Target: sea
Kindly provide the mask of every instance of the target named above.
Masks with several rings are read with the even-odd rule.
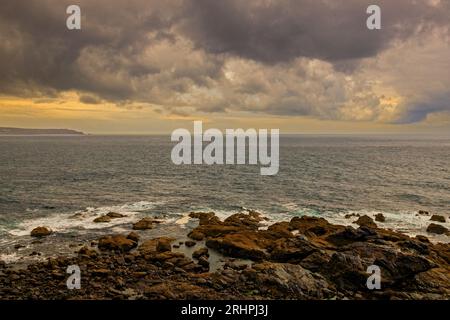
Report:
[[[411,235],[425,235],[435,242],[450,242],[449,236],[427,234],[431,213],[446,216],[446,223],[439,223],[450,229],[450,136],[370,135],[282,135],[280,139],[279,172],[273,176],[262,176],[258,165],[174,165],[171,160],[171,151],[174,145],[169,136],[117,136],[85,135],[81,136],[0,136],[0,260],[10,263],[74,252],[75,248],[102,235],[130,231],[132,223],[143,217],[151,216],[161,221],[161,227],[146,232],[146,236],[175,235],[192,223],[188,216],[191,211],[214,211],[221,219],[237,212],[255,210],[267,217],[266,224],[289,220],[293,217],[306,215],[326,218],[329,222],[357,227],[354,223],[355,218],[345,218],[349,213],[373,216],[381,212],[387,219],[378,225]],[[37,226],[49,226],[55,233],[43,241],[30,238],[30,231]],[[95,218],[112,211],[127,215],[107,223],[93,223]],[[429,211],[430,215],[418,215],[419,210]]]

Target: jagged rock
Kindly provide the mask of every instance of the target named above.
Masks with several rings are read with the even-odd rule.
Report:
[[[385,222],[385,218],[383,214],[381,213],[379,213],[375,215],[375,221],[381,222]]]
[[[108,236],[100,238],[98,244],[98,248],[101,250],[115,250],[122,251],[124,252],[129,251],[137,246],[137,242],[133,241],[134,240],[129,239],[122,235],[111,235],[113,236]]]
[[[256,284],[257,282],[259,288],[263,288],[272,292],[275,297],[285,295],[281,292],[291,292],[298,299],[324,299],[332,297],[334,294],[334,285],[329,282],[323,277],[321,275],[310,272],[299,265],[290,264],[274,263],[265,262],[253,265],[253,269],[257,272],[246,271],[246,275],[250,277]]]
[[[311,254],[318,249],[307,241],[300,238],[294,238],[282,239],[284,238],[274,241],[269,247],[270,255],[270,259],[274,261],[281,262],[297,263]]]
[[[444,226],[432,223],[427,227],[427,230],[425,230],[429,233],[440,234],[448,234],[449,232],[449,230],[445,227]]]
[[[431,215],[433,216],[429,219],[432,221],[440,222],[445,223],[446,221],[445,217],[441,215]]]
[[[39,227],[37,227],[32,230],[30,235],[33,237],[42,237],[47,236],[51,234],[52,234],[52,230],[50,228],[41,226]]]

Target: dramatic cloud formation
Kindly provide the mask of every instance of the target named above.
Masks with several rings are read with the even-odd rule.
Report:
[[[416,0],[376,1],[382,9],[382,30],[372,31],[366,28],[366,8],[372,1],[282,0],[211,1],[207,0],[122,0],[77,1],[82,10],[82,31],[69,31],[65,26],[65,8],[74,2],[65,0],[3,0],[0,6],[0,94],[20,98],[30,98],[36,101],[59,98],[64,92],[75,91],[81,103],[93,105],[112,103],[126,108],[137,104],[165,113],[185,116],[208,113],[248,112],[260,115],[300,116],[326,120],[371,121],[386,123],[407,123],[423,121],[431,114],[450,112],[450,0]]]

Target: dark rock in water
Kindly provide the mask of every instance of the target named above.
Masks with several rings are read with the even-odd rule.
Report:
[[[259,226],[260,228],[260,223],[264,220],[259,213],[255,211],[252,211],[247,214],[243,213],[234,214],[225,219],[224,222],[225,225],[236,226],[244,226],[253,229],[257,230]]]
[[[202,256],[210,257],[209,256],[208,249],[206,248],[201,248],[199,249],[194,252],[193,251],[192,257],[198,259]]]
[[[140,238],[140,236],[135,232],[130,232],[127,236],[127,238],[133,241],[138,242],[139,242]]]
[[[162,252],[171,251],[171,240],[173,239],[164,238],[160,238],[157,243],[156,247],[156,251],[158,252]]]
[[[188,240],[184,243],[186,247],[191,247],[195,246],[196,242],[194,241]]]
[[[113,236],[108,236],[100,238],[98,244],[98,248],[101,250],[115,250],[124,252],[129,251],[137,246],[137,242],[133,241],[134,240],[129,239],[122,235],[111,235]]]
[[[220,220],[217,216],[216,217],[214,212],[191,212],[189,215],[189,217],[199,219],[199,225],[209,224],[214,223],[218,223],[221,221]]]
[[[344,217],[347,219],[349,219],[353,217],[360,217],[360,214],[354,213],[350,213],[352,214],[346,214]]]
[[[432,221],[440,222],[445,223],[446,221],[445,217],[441,215],[431,215],[433,216],[429,219]]]
[[[188,235],[188,237],[189,237],[194,240],[199,241],[203,240],[205,237],[205,235],[203,233],[196,230],[191,231]]]
[[[146,217],[148,218],[144,218],[137,222],[133,224],[133,229],[136,230],[143,230],[152,229],[155,221],[153,219]]]
[[[109,212],[106,216],[110,217],[111,218],[121,218],[127,216],[119,213],[113,212]]]
[[[432,223],[427,227],[427,232],[437,234],[448,234],[449,232],[449,230],[445,227],[444,226]]]
[[[429,212],[428,211],[420,210],[418,212],[419,215],[429,215]]]
[[[360,225],[358,226],[363,226],[373,228],[377,228],[377,226],[375,222],[369,216],[365,215],[364,215],[360,217],[353,223]]]
[[[107,216],[102,216],[95,218],[93,221],[93,222],[98,223],[107,223],[111,221],[111,218]]]
[[[51,234],[52,234],[52,230],[50,228],[39,226],[41,227],[34,228],[31,232],[31,236],[36,237],[42,237],[47,236]]]
[[[379,213],[375,215],[375,221],[381,222],[385,222],[385,218],[383,214],[381,213]]]

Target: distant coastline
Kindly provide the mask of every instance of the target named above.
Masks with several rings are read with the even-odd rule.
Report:
[[[68,129],[40,129],[20,128],[0,127],[0,136],[5,135],[40,135],[85,135],[85,133],[79,131]]]

